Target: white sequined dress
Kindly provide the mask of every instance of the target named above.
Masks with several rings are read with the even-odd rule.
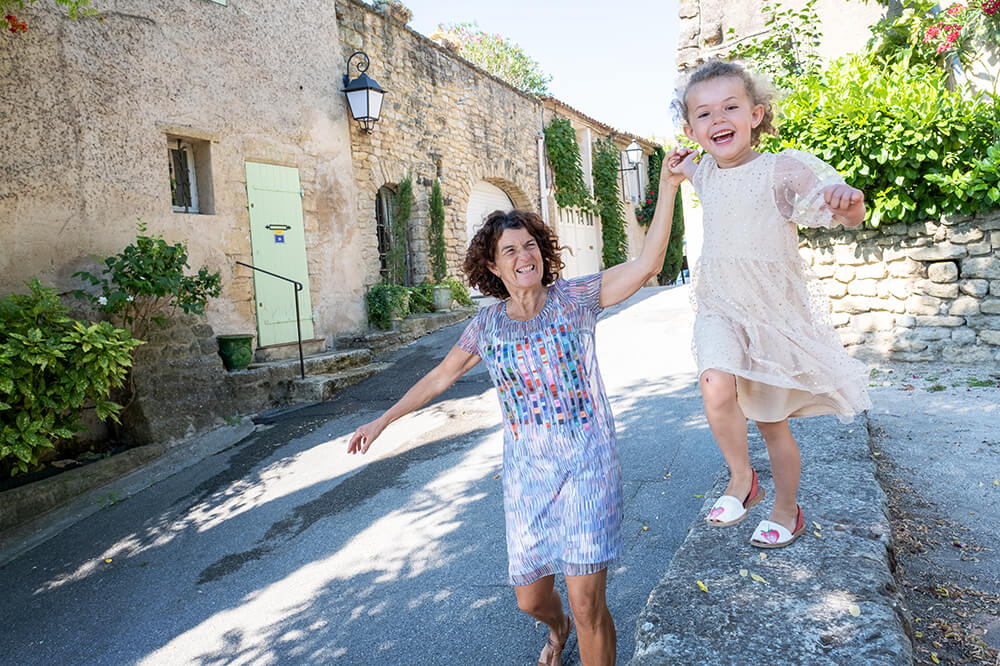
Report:
[[[868,371],[865,365],[847,354],[829,319],[830,304],[818,279],[799,254],[797,225],[829,227],[837,222],[823,200],[824,188],[844,181],[832,167],[806,152],[787,150],[777,154],[761,154],[746,164],[723,169],[706,153],[692,178],[703,212],[704,237],[702,254],[693,274],[692,292],[696,315],[693,346],[699,374],[712,367],[737,376],[738,402],[748,418],[763,422],[776,422],[791,417],[837,414],[845,422],[872,405],[866,391]]]

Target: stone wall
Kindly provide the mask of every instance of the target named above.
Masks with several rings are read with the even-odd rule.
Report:
[[[358,230],[362,238],[361,270],[366,287],[380,281],[375,205],[377,192],[384,185],[394,186],[408,174],[413,176],[414,206],[410,224],[409,244],[415,283],[430,275],[427,250],[428,201],[433,180],[439,176],[445,203],[445,234],[449,274],[461,276],[460,265],[467,246],[466,215],[470,192],[477,182],[485,180],[505,191],[517,207],[540,210],[537,137],[541,129],[541,102],[481,70],[404,25],[357,0],[339,0],[337,8],[341,47],[345,61],[354,50],[362,50],[371,58],[367,74],[387,90],[380,119],[369,136],[351,122],[351,144],[357,193],[356,208]]]
[[[890,224],[875,230],[803,230],[800,252],[821,280],[833,304],[831,316],[848,350],[860,358],[911,361],[939,360],[951,363],[1000,361],[1000,210],[974,219],[954,218],[914,225]]]

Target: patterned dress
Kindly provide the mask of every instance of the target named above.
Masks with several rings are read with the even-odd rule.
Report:
[[[739,404],[748,418],[762,422],[778,422],[790,417],[836,414],[845,423],[872,405],[867,394],[868,370],[864,364],[846,353],[829,317],[830,303],[817,277],[800,256],[797,226],[828,227],[838,223],[825,203],[823,192],[829,186],[845,182],[832,167],[808,153],[789,149],[778,154],[763,154],[740,166],[722,169],[710,155],[704,155],[691,181],[703,207],[704,245],[692,279],[692,297],[696,312],[693,343],[699,374],[711,368],[736,375]]]
[[[624,552],[621,527],[623,509],[621,475],[613,417],[598,367],[594,346],[601,279],[601,274],[570,280],[559,279],[549,287],[546,302],[538,315],[527,321],[514,321],[506,315],[506,301],[483,308],[466,328],[457,345],[466,352],[482,357],[496,387],[504,423],[503,482],[510,583],[525,586],[548,574],[585,575],[601,571]]]

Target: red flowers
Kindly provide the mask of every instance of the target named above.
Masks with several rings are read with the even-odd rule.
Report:
[[[1000,0],[984,0],[982,3],[982,9],[985,14],[992,15],[1000,11]]]
[[[936,53],[942,53],[950,49],[956,42],[964,26],[960,24],[949,24],[944,22],[927,27],[923,41],[926,43],[934,41],[938,38],[943,36],[943,41],[937,46]],[[949,10],[949,14],[955,13]]]
[[[4,18],[8,24],[8,30],[14,34],[27,32],[27,24],[23,21],[19,21],[15,15],[11,14],[6,14]]]
[[[963,5],[954,5],[947,9],[947,15],[954,15],[959,13],[967,8]]]

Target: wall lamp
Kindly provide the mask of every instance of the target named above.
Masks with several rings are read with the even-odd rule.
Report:
[[[641,160],[643,152],[641,147],[634,139],[628,146],[625,151],[626,157],[629,167],[620,167],[620,171],[622,180],[622,194],[624,194],[624,173],[628,171],[636,171],[638,175],[639,163]]]
[[[344,92],[347,97],[352,116],[358,123],[360,128],[367,134],[371,134],[374,124],[379,120],[383,99],[385,92],[375,80],[371,78],[365,73],[370,63],[369,57],[363,51],[356,51],[350,55],[347,65],[347,73],[343,76]],[[349,75],[352,59],[356,56],[362,56],[356,64],[359,74],[354,80],[349,80]]]

